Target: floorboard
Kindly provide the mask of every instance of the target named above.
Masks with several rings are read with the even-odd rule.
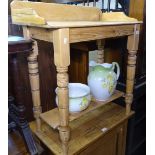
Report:
[[[29,154],[26,149],[24,142],[21,136],[18,131],[13,131],[9,133],[8,136],[8,155],[29,155]]]

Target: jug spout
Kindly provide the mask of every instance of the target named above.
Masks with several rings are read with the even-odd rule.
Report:
[[[113,64],[109,63],[105,63],[99,64],[101,63],[97,63],[94,61],[90,61],[89,63],[89,67],[94,67],[99,65],[104,67],[105,68],[112,68]]]
[[[90,61],[89,64],[89,70],[91,71],[95,70],[100,71],[108,71],[112,70],[113,66],[114,65],[109,63],[105,63],[99,64],[101,63],[97,63],[94,61]]]
[[[102,63],[104,64],[99,64],[102,66],[107,69],[112,69],[113,64],[107,63]]]

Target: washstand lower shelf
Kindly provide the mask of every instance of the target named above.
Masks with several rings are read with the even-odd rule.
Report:
[[[94,110],[89,113],[87,113],[81,117],[70,122],[71,132],[71,138],[69,142],[69,150],[68,154],[70,155],[77,154],[83,155],[90,154],[94,153],[100,155],[113,155],[113,151],[117,152],[119,155],[123,155],[124,153],[125,144],[126,136],[126,129],[128,118],[132,116],[134,113],[132,110],[129,115],[126,115],[126,110],[125,108],[118,105],[113,102],[108,103]],[[62,152],[62,148],[61,143],[59,137],[59,133],[57,129],[52,129],[48,124],[43,121],[42,124],[42,131],[40,132],[36,132],[35,123],[36,122],[32,122],[31,121],[30,126],[32,130],[35,134],[48,148],[51,152],[57,155],[59,155],[63,154]]]
[[[116,99],[123,96],[124,94],[125,93],[117,90],[116,90],[112,96],[105,101],[97,101],[94,99],[93,98],[90,104],[87,109],[78,113],[74,113],[70,114],[69,119],[69,121],[73,121],[73,120],[77,119],[82,116],[89,112],[90,112],[102,106],[103,106]],[[58,108],[55,108],[51,110],[43,113],[40,115],[41,119],[54,129],[56,129],[60,124],[59,113]]]

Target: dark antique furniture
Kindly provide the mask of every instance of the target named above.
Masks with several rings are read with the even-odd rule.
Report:
[[[22,60],[24,60],[24,56],[26,58],[30,53],[32,50],[32,44],[33,44],[32,40],[25,40],[24,38],[16,36],[9,36],[8,39],[8,51],[9,63],[8,67],[10,76],[9,77],[9,97],[8,101],[9,105],[9,131],[10,131],[15,128],[19,130],[19,131],[23,137],[25,143],[29,153],[32,155],[35,155],[39,153],[38,148],[38,147],[35,142],[27,121],[25,116],[25,107],[23,103],[23,96],[27,95],[27,92],[25,92],[25,87],[23,84],[25,81],[25,77],[21,76],[21,72],[23,72],[25,74],[21,67],[19,67],[22,62]],[[20,58],[21,58],[23,59],[19,59]],[[11,80],[11,84],[10,82]]]

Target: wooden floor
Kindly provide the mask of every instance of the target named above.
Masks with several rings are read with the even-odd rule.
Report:
[[[10,132],[8,135],[8,155],[29,155],[29,154],[26,149],[23,141],[21,136],[18,131],[12,131],[14,132]]]
[[[12,131],[14,132],[9,132],[8,135],[8,155],[30,155],[26,149],[23,139],[17,130]],[[39,155],[53,155],[47,147],[42,144],[41,145],[41,146],[36,143],[39,150]]]

